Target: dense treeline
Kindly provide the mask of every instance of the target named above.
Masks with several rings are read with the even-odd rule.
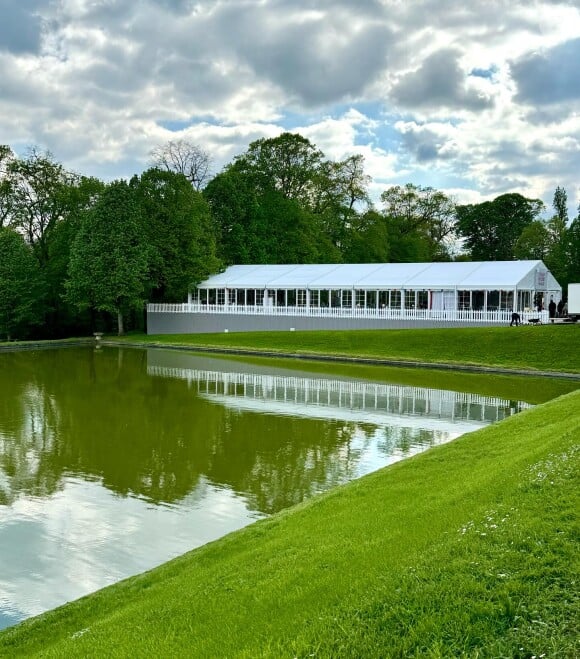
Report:
[[[370,177],[365,174],[363,157],[357,154],[338,162],[329,159],[305,137],[285,132],[277,138],[257,140],[213,178],[209,174],[211,158],[197,146],[181,140],[153,150],[154,166],[129,181],[104,182],[67,171],[50,154],[31,149],[24,158],[17,157],[8,146],[0,146],[0,338],[56,337],[102,330],[123,332],[126,327],[143,328],[145,301],[183,301],[190,287],[225,265],[258,263],[401,262],[467,260],[542,259],[562,284],[580,280],[580,214],[571,222],[568,217],[566,190],[555,189],[552,215],[546,220],[544,203],[513,192],[479,204],[459,205],[441,191],[412,184],[391,187],[381,194],[379,205],[372,204],[369,193]]]

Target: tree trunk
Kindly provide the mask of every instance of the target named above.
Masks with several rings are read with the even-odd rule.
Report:
[[[121,310],[118,310],[117,314],[118,324],[118,335],[120,336],[124,334],[123,315]]]

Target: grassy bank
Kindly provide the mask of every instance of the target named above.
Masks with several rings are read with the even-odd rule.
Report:
[[[271,332],[175,335],[131,335],[124,340],[137,340],[145,342],[198,347],[230,348],[292,354],[317,354],[375,359],[485,366],[580,373],[580,325],[548,325],[540,326],[398,330]]]
[[[478,657],[578,657],[578,619],[577,486],[580,431],[580,392],[575,392],[376,473],[205,546],[159,568],[0,633],[0,656],[41,656],[348,657],[455,656]]]

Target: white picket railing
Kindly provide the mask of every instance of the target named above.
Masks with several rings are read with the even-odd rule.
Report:
[[[233,399],[258,399],[262,406],[267,401],[278,402],[313,408],[344,408],[355,411],[379,412],[389,415],[428,417],[453,421],[479,421],[487,423],[498,420],[533,406],[522,401],[514,401],[480,394],[405,385],[350,381],[322,378],[204,370],[148,364],[147,375],[181,379],[196,383],[199,393]]]
[[[211,305],[196,303],[188,303],[170,304],[152,303],[147,305],[147,313],[161,313],[224,314],[245,315],[344,318],[361,318],[395,320],[430,320],[456,322],[499,323],[510,323],[512,316],[512,311],[506,310],[480,311],[472,310],[451,310],[345,307],[341,308],[333,307],[290,307],[254,305]],[[519,311],[521,322],[526,323],[536,318],[541,323],[548,323],[548,312]]]

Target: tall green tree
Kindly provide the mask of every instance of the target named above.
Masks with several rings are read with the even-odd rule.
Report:
[[[245,153],[236,157],[235,162],[237,168],[251,177],[258,192],[265,192],[273,190],[281,194],[284,198],[294,200],[306,207],[311,207],[316,196],[317,178],[324,160],[324,154],[301,135],[286,132],[275,138],[263,138],[251,143]]]
[[[528,199],[517,193],[510,193],[499,196],[492,201],[483,202],[479,204],[461,205],[456,208],[459,234],[465,239],[465,245],[474,260],[511,260],[515,258],[515,246],[524,229],[533,222],[538,219],[544,208],[543,201],[536,199]]]
[[[143,234],[149,249],[149,299],[156,301],[170,301],[183,300],[190,288],[220,268],[216,254],[216,243],[209,206],[202,194],[193,188],[183,174],[151,168],[131,181],[139,206]]]
[[[322,249],[329,246],[316,228],[316,221],[312,219],[312,214],[296,200],[287,198],[278,191],[270,190],[260,195],[256,220],[258,225],[267,226],[267,230],[263,235],[263,241],[261,246],[264,256],[263,262],[275,264],[319,262]]]
[[[393,186],[382,193],[381,200],[384,206],[383,212],[387,220],[389,234],[391,242],[391,257],[393,261],[428,261],[449,260],[449,249],[455,237],[456,225],[454,201],[442,192],[429,187],[423,187],[409,183],[404,186]]]
[[[59,221],[67,214],[71,200],[70,190],[79,183],[80,176],[67,171],[49,152],[42,152],[32,147],[24,158],[11,158],[6,167],[4,191],[7,216],[5,222],[23,232],[28,242],[33,249],[42,268],[48,261],[48,245],[50,234]]]
[[[68,300],[80,310],[89,308],[114,314],[117,318],[118,334],[124,334],[124,318],[131,309],[143,308],[149,265],[149,250],[143,235],[138,204],[134,190],[124,181],[117,181],[108,185],[94,206],[85,213],[71,251],[66,287]]]
[[[25,338],[31,329],[43,320],[45,288],[42,273],[29,245],[26,244],[23,237],[13,229],[5,227],[0,227],[0,334],[9,340],[17,335]]]
[[[568,280],[567,263],[568,221],[569,222],[567,202],[567,194],[565,188],[557,187],[553,199],[554,214],[547,223],[547,229],[549,245],[544,258],[546,264],[552,273],[562,285],[566,285]]]
[[[567,234],[566,249],[567,264],[566,283],[575,282],[580,284],[580,204],[578,207],[578,214],[572,223]]]
[[[346,263],[385,263],[391,260],[390,244],[387,221],[384,215],[374,210],[370,210],[365,213],[355,216],[344,239],[344,243],[342,248],[343,258]]]
[[[340,260],[347,233],[356,222],[358,214],[369,207],[368,183],[370,179],[364,173],[364,159],[357,154],[338,162],[327,160],[322,151],[300,134],[284,133],[274,138],[265,138],[252,142],[245,153],[241,154],[207,185],[204,192],[210,204],[218,236],[219,254],[226,263],[276,262],[280,258],[288,259],[292,253],[314,261],[336,262]],[[295,241],[294,247],[287,241],[283,241],[285,247],[281,248],[281,226],[286,226]],[[266,214],[274,207],[283,210],[280,218]],[[312,241],[311,249],[304,249],[306,241]]]
[[[364,157],[358,153],[339,162],[325,161],[321,166],[318,175],[313,211],[320,219],[323,232],[332,244],[336,248],[343,254],[343,259],[348,260],[345,253],[347,237],[351,230],[355,231],[361,215],[369,209],[371,205],[368,189],[371,179],[364,171]],[[360,232],[357,237],[362,238]]]
[[[539,220],[535,220],[524,228],[514,247],[514,255],[516,259],[545,260],[550,247],[550,237],[549,232],[545,223]]]
[[[257,191],[250,177],[234,166],[229,166],[209,182],[203,193],[209,204],[217,245],[217,254],[227,264],[246,264],[266,262],[268,248],[264,243],[268,236],[268,219],[258,212],[259,204]]]
[[[95,205],[106,185],[95,177],[81,177],[68,187],[67,194],[66,211],[50,232],[47,241],[47,260],[43,268],[47,284],[47,310],[45,322],[47,333],[51,336],[62,336],[87,332],[90,328],[90,318],[85,314],[79,315],[78,309],[67,300],[65,287],[72,248],[76,235],[80,228],[84,214]]]

